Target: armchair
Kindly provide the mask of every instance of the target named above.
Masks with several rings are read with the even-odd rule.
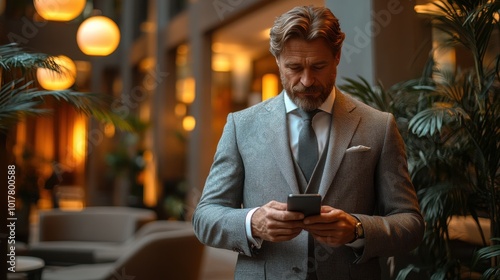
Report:
[[[204,247],[197,239],[191,226],[182,222],[175,224],[169,225],[170,221],[159,221],[150,223],[148,228],[144,229],[137,237],[134,242],[125,248],[120,258],[110,263],[85,264],[63,267],[46,267],[42,275],[42,280],[100,280],[123,279],[146,279],[150,280],[161,279],[199,279]],[[175,229],[165,230],[170,226],[174,226]]]

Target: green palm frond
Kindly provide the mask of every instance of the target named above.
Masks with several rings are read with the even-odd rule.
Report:
[[[48,68],[52,68],[56,69],[57,65],[52,60],[47,61],[50,57],[49,55],[40,53],[30,53],[25,51],[18,45],[14,43],[9,44],[0,46],[0,67],[7,70],[15,68],[18,69],[35,69],[41,67]]]
[[[426,223],[426,231],[422,242],[415,252],[424,262],[417,267],[411,266],[400,272],[399,280],[419,271],[431,279],[459,279],[461,262],[452,255],[448,228],[449,218],[454,215],[470,215],[475,220],[485,245],[486,240],[479,224],[479,217],[485,215],[491,222],[492,245],[477,252],[477,262],[487,260],[486,268],[482,267],[483,279],[497,279],[500,272],[500,221],[500,56],[496,42],[492,40],[492,34],[500,31],[500,20],[493,18],[500,10],[500,0],[440,0],[432,2],[436,9],[426,11],[432,15],[433,25],[450,36],[442,47],[458,47],[469,52],[473,63],[472,67],[445,73],[433,60],[432,52],[421,78],[397,84],[388,89],[383,89],[380,82],[373,88],[364,78],[357,81],[347,79],[348,85],[340,88],[370,105],[394,114],[406,145],[410,175],[417,192],[420,204]]]
[[[51,110],[39,107],[45,103],[46,98],[52,98],[58,101],[65,102],[72,106],[75,110],[88,116],[92,116],[99,121],[112,123],[119,128],[123,130],[131,131],[133,129],[127,121],[111,111],[111,107],[113,100],[110,96],[102,94],[77,92],[69,90],[55,91],[47,91],[30,88],[32,81],[18,87],[13,86],[22,82],[18,81],[7,84],[3,86],[0,92],[0,130],[6,130],[12,125],[18,122],[22,117],[29,116],[41,116],[49,114]]]
[[[436,9],[431,9],[423,12],[433,15],[434,25],[435,27],[450,35],[449,45],[461,44],[480,56],[477,58],[482,58],[488,45],[495,23],[493,20],[495,14],[500,9],[500,5],[499,1],[478,0],[471,1],[465,0],[454,0],[452,1],[442,1],[432,2]]]
[[[384,90],[383,85],[379,82],[377,86],[371,86],[367,80],[362,77],[358,76],[359,81],[349,78],[345,78],[346,84],[339,86],[340,89],[352,95],[367,104],[382,111],[392,112],[392,104],[393,98],[389,92]]]
[[[29,84],[25,84],[15,88],[16,82],[12,82],[2,86],[0,93],[0,130],[6,130],[19,121],[22,117],[38,115],[44,115],[50,112],[46,109],[37,108],[43,101],[43,100],[31,97],[36,89],[29,89]]]
[[[458,127],[471,119],[470,115],[478,106],[483,107],[484,105],[476,103],[479,101],[474,95],[474,91],[473,86],[467,76],[462,76],[462,78],[452,75],[444,75],[441,72],[441,78],[447,78],[441,82],[434,86],[434,90],[419,92],[419,97],[425,96],[428,104],[423,107],[423,110],[419,110],[409,121],[409,129],[419,137],[427,135],[432,136],[441,133],[443,126]]]
[[[467,118],[467,113],[461,108],[451,108],[444,103],[435,103],[435,107],[430,108],[425,110],[418,113],[410,120],[409,125],[411,132],[419,137],[425,136],[426,135],[433,136],[438,133],[441,133],[443,124],[449,124],[456,121],[460,122],[462,119]]]
[[[51,110],[43,106],[48,99],[53,99],[57,102],[64,102],[72,106],[76,111],[92,117],[101,122],[108,122],[114,124],[117,128],[128,131],[132,131],[133,127],[121,116],[112,111],[112,106],[117,100],[113,99],[110,95],[104,94],[79,92],[71,90],[51,91],[38,89],[35,84],[36,79],[35,75],[37,68],[45,68],[56,71],[61,71],[60,66],[48,55],[41,53],[33,53],[25,51],[22,47],[17,44],[13,43],[12,44],[0,45],[0,70],[2,85],[0,89],[0,132],[4,132],[19,121],[22,118],[28,116],[41,116],[50,114]]]
[[[492,241],[496,241],[498,243],[487,247],[484,247],[480,249],[473,254],[472,264],[472,268],[476,268],[482,262],[486,262],[495,257],[500,257],[500,238],[492,238]],[[500,276],[500,264],[495,265],[497,266],[489,267],[483,274],[481,279],[498,279]]]
[[[46,68],[58,72],[62,71],[59,66],[54,60],[53,57],[43,53],[39,53],[27,52],[19,45],[15,43],[4,45],[0,45],[0,67],[3,71],[1,72],[4,79],[13,80],[24,78],[27,80],[35,80],[36,69],[41,68]]]
[[[448,34],[449,38],[445,43],[446,46],[453,46],[460,45],[468,49],[471,53],[474,59],[476,73],[480,80],[483,76],[484,67],[483,63],[493,31],[498,27],[499,23],[494,19],[500,8],[500,1],[478,0],[452,0],[442,1],[432,3],[441,11],[433,17],[433,26]]]
[[[351,78],[344,78],[345,84],[339,86],[339,89],[353,96],[372,107],[385,112],[389,112],[395,115],[397,119],[405,118],[409,115],[413,115],[419,101],[418,95],[414,94],[401,94],[412,92],[412,93],[433,92],[435,88],[431,85],[423,83],[422,79],[415,79],[401,82],[394,85],[387,89],[384,88],[383,84],[379,81],[376,86],[371,86],[367,80],[362,77],[358,76],[359,81]]]

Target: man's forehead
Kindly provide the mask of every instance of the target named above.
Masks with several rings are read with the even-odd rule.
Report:
[[[310,63],[318,63],[325,62],[329,61],[333,59],[333,54],[329,51],[325,51],[317,52],[319,51],[297,50],[284,50],[280,56],[280,60],[285,63],[289,64],[294,63],[301,63],[305,62]]]
[[[328,45],[324,39],[316,39],[308,41],[301,39],[288,39],[284,44],[283,49],[281,53],[282,56],[302,58],[300,57],[316,57],[326,59],[330,56],[332,56],[332,52]]]

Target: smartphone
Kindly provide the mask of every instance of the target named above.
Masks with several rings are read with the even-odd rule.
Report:
[[[287,211],[301,212],[306,216],[319,215],[321,207],[321,199],[322,199],[320,194],[289,194],[287,202]]]

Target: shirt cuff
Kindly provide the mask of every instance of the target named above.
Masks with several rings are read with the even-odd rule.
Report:
[[[365,240],[360,238],[361,239],[358,239],[351,243],[346,244],[346,246],[356,249],[359,249],[357,250],[364,248],[365,242]]]
[[[254,248],[259,249],[260,249],[263,241],[259,238],[255,238],[252,236],[251,223],[251,219],[255,211],[259,209],[259,207],[258,207],[249,211],[246,216],[245,223],[246,234],[248,241],[252,244]]]

